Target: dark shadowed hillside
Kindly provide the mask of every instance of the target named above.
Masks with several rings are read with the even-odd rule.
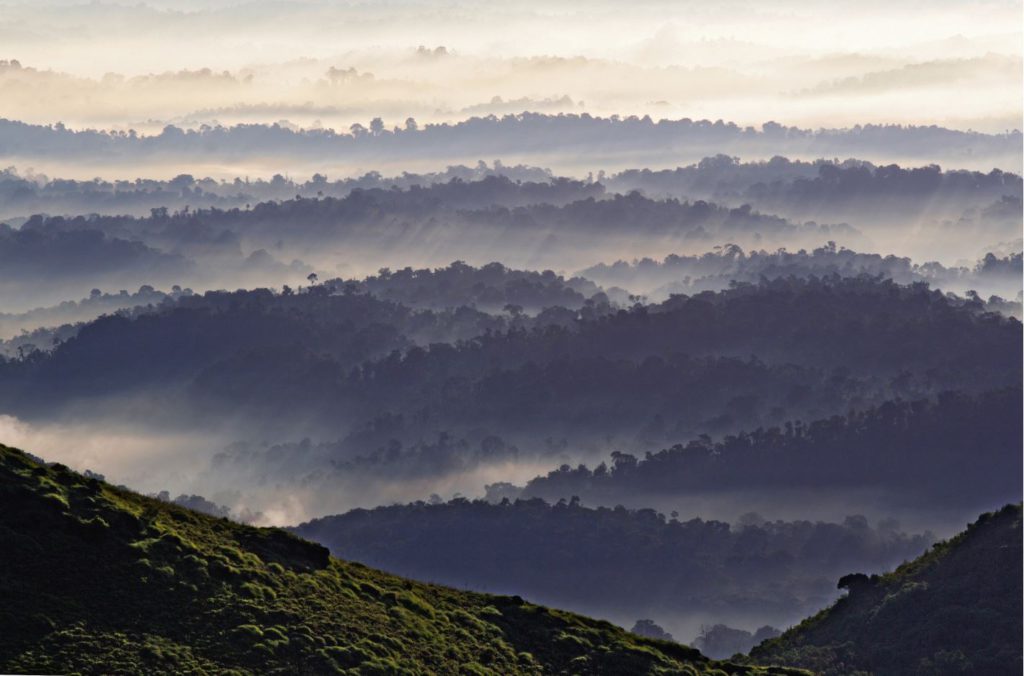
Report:
[[[564,464],[594,466],[613,452],[652,453],[708,434],[682,465],[689,487],[772,487],[793,483],[895,488],[902,495],[901,477],[921,475],[927,480],[911,482],[935,494],[958,477],[980,479],[957,483],[971,498],[1006,486],[1008,430],[1017,417],[998,417],[1008,406],[993,400],[995,414],[930,417],[935,453],[908,434],[903,446],[865,462],[864,451],[831,453],[843,461],[824,465],[804,461],[825,457],[803,439],[804,422],[819,421],[810,431],[833,448],[849,449],[853,431],[876,447],[890,449],[905,420],[919,420],[918,409],[901,404],[871,416],[870,436],[832,418],[892,401],[934,401],[952,389],[973,396],[1020,382],[1021,322],[988,312],[981,303],[949,296],[920,284],[906,286],[873,278],[780,278],[618,310],[595,293],[576,309],[554,306],[531,316],[515,307],[494,315],[473,307],[417,309],[342,285],[322,284],[276,293],[265,289],[186,296],[149,308],[96,319],[52,349],[0,360],[0,409],[37,425],[71,419],[91,424],[125,422],[192,429],[226,437],[202,462],[213,476],[248,494],[254,487],[295,486],[315,492],[296,520],[381,503],[369,485],[458,476],[506,463],[533,463],[524,472],[491,474],[453,488],[420,487],[393,499],[405,502],[435,493],[474,492],[495,481],[521,482]],[[458,267],[372,283],[414,300],[420,288],[439,299],[519,299],[517,278],[542,302],[580,298],[565,281],[495,269]],[[710,440],[748,431],[714,462],[704,463]],[[220,486],[174,487],[161,482],[144,490],[172,489],[211,496]],[[785,518],[834,518],[867,511],[854,506],[837,514],[786,513]],[[764,454],[741,452],[761,427],[755,446],[774,449],[765,473]],[[953,442],[999,461],[971,465]],[[589,504],[610,504],[574,489],[553,498],[581,495]],[[326,506],[318,500],[332,496],[351,500]],[[871,472],[883,465],[888,473],[877,479]],[[787,420],[795,423],[789,435],[780,431]],[[977,429],[982,416],[993,424]]]
[[[877,276],[903,284],[925,282],[940,289],[961,294],[972,291],[980,296],[1001,294],[1018,305],[1015,316],[1020,317],[1019,305],[1022,273],[1022,256],[1018,253],[999,255],[989,252],[972,266],[944,266],[937,262],[916,263],[905,257],[857,252],[830,242],[809,252],[803,249],[793,252],[781,249],[775,251],[755,250],[747,252],[733,244],[699,255],[670,255],[659,261],[647,258],[627,262],[622,260],[609,264],[599,264],[583,270],[578,274],[607,288],[622,287],[635,294],[643,294],[653,301],[664,300],[672,294],[724,289],[737,282],[757,283],[761,279],[838,275],[842,277]],[[1001,309],[1006,301],[1000,298],[991,298],[990,303]]]
[[[567,465],[529,482],[520,495],[555,500],[577,496],[592,504],[633,504],[637,496],[679,496],[691,492],[736,489],[742,491],[770,487],[780,491],[797,488],[884,488],[898,501],[931,500],[938,504],[976,506],[987,502],[1013,499],[1020,491],[1021,457],[1020,453],[1021,389],[1013,388],[973,396],[944,391],[933,401],[889,401],[871,409],[807,423],[789,421],[782,426],[729,435],[714,443],[706,436],[642,457],[620,452],[612,453],[610,466],[604,463],[592,468]]]
[[[148,215],[153,208],[179,211],[185,207],[198,208],[241,206],[271,200],[287,200],[299,195],[308,198],[322,196],[343,197],[355,189],[424,187],[447,183],[449,194],[469,196],[459,202],[460,206],[488,206],[494,204],[516,206],[542,202],[556,204],[603,194],[602,184],[553,176],[549,170],[520,165],[507,167],[496,161],[493,168],[481,161],[474,167],[458,165],[437,173],[409,173],[388,177],[372,170],[361,176],[330,180],[319,172],[303,183],[276,174],[269,178],[219,180],[182,174],[168,180],[137,178],[133,180],[75,180],[23,175],[13,168],[0,171],[1,218],[39,213],[80,213]],[[484,190],[464,191],[464,186],[469,182],[479,184]]]
[[[751,652],[752,659],[804,666],[827,676],[946,674],[1016,675],[1021,673],[1022,595],[1021,578],[1022,558],[1021,507],[1010,505],[995,513],[984,514],[963,533],[934,547],[930,552],[886,575],[851,574],[839,579],[839,586],[849,593],[827,609]]]
[[[858,227],[885,223],[904,227],[920,219],[956,218],[973,210],[985,210],[1005,199],[1017,202],[1017,230],[1019,235],[1019,205],[1022,194],[1021,176],[996,169],[986,173],[960,170],[944,171],[937,165],[902,167],[897,165],[877,166],[869,162],[851,159],[841,162],[826,160],[807,162],[777,156],[765,161],[742,162],[726,155],[717,155],[689,166],[666,170],[628,170],[608,178],[604,184],[614,192],[642,191],[652,196],[685,196],[691,199],[706,199],[727,204],[749,203],[755,208],[800,220],[825,218],[832,222],[848,222]]]
[[[154,207],[148,216],[30,216],[22,227],[25,232],[54,232],[99,231],[108,237],[140,242],[155,249],[172,250],[210,263],[260,250],[264,256],[297,256],[328,269],[339,261],[369,272],[360,259],[366,257],[384,264],[394,261],[448,262],[456,257],[474,261],[500,251],[504,263],[520,265],[525,261],[564,264],[568,261],[591,262],[609,250],[625,251],[659,249],[658,242],[701,245],[716,241],[759,242],[814,242],[844,236],[844,243],[858,243],[856,230],[848,226],[797,223],[751,210],[749,205],[730,208],[701,200],[650,199],[638,193],[604,195],[599,186],[588,190],[584,184],[571,201],[559,198],[560,185],[521,184],[495,178],[466,183],[461,181],[404,189],[358,188],[341,197],[301,197],[230,208],[183,209],[173,212],[164,207]]]
[[[671,628],[675,636],[692,637],[698,625],[722,620],[788,624],[810,613],[835,595],[833,579],[854,562],[865,569],[879,571],[920,554],[931,542],[931,534],[909,535],[890,519],[872,527],[862,515],[849,517],[842,523],[767,521],[751,513],[736,526],[713,520],[668,518],[652,509],[585,508],[575,499],[550,505],[538,499],[495,504],[457,499],[447,503],[380,507],[317,519],[297,527],[294,532],[326,545],[337,555],[418,579],[519,595],[624,622],[633,617],[651,617]]]
[[[30,415],[42,399],[47,409],[80,398],[191,382],[193,402],[236,407],[236,412],[294,411],[338,425],[340,411],[369,420],[386,409],[446,425],[506,423],[522,418],[567,425],[585,416],[599,430],[613,421],[601,411],[615,406],[618,428],[636,429],[662,416],[667,426],[666,441],[686,434],[779,420],[786,410],[821,416],[876,397],[878,387],[906,396],[959,387],[968,391],[1012,384],[1020,375],[1020,322],[985,312],[982,305],[944,296],[922,284],[904,286],[870,277],[779,279],[612,312],[592,303],[575,310],[551,310],[525,322],[464,307],[446,311],[415,311],[403,305],[324,286],[279,295],[264,289],[188,297],[136,317],[102,317],[48,354],[0,364],[0,397],[14,410]]]
[[[488,596],[415,583],[331,558],[325,549],[279,530],[246,527],[147,498],[73,472],[60,465],[46,466],[20,451],[0,445],[0,586],[4,601],[0,609],[0,671],[70,673],[490,674],[584,673],[595,674],[713,674],[798,673],[707,662],[696,650],[630,634],[609,624],[535,606],[517,597]]]

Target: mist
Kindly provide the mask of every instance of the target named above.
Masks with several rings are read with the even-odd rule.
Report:
[[[396,125],[409,116],[425,122],[449,121],[469,110],[500,114],[505,101],[524,100],[519,112],[559,100],[564,112],[732,119],[741,124],[758,124],[768,119],[801,126],[843,126],[875,122],[929,124],[996,132],[1016,128],[1020,113],[1019,5],[1011,2],[871,3],[871,11],[849,1],[814,7],[784,0],[769,3],[731,2],[709,7],[694,3],[644,2],[624,13],[614,3],[507,3],[498,9],[485,3],[405,2],[383,6],[318,2],[225,4],[151,3],[128,6],[46,2],[11,2],[6,12],[5,50],[26,72],[5,71],[1,85],[9,113],[26,121],[121,128],[177,122],[199,123],[288,120],[303,127],[316,121],[340,129],[378,114]],[[180,49],[180,35],[189,35],[189,50]],[[88,61],[76,56],[88,49]]]
[[[730,658],[712,636],[735,638],[738,650],[814,615],[840,598],[839,578],[890,572],[991,510],[1020,501],[1024,291],[1024,8],[1009,0],[635,2],[397,0],[386,3],[268,0],[147,0],[133,4],[8,0],[0,15],[0,442],[87,474],[80,491],[99,491],[98,478],[182,507],[249,525],[285,528],[324,547],[276,533],[273,557],[289,557],[294,543],[320,567],[333,556],[417,580],[512,596],[606,619],[627,629],[647,618],[682,641]],[[57,520],[70,515],[104,537],[134,537],[138,519],[79,519],[80,503],[31,484]],[[48,472],[73,483],[66,469],[35,467],[5,451],[4,481],[25,484]],[[51,641],[70,634],[44,611],[27,613]],[[262,590],[245,601],[253,607],[273,601]]]
[[[876,279],[878,257],[864,256],[863,271],[849,265],[861,255],[829,248],[794,257],[776,279],[751,282],[645,305],[627,296],[628,309],[618,308],[600,286],[584,278],[459,263],[440,269],[385,271],[361,281],[330,280],[293,291],[142,293],[141,305],[80,324],[44,350],[10,339],[0,400],[48,449],[61,430],[126,449],[136,442],[138,458],[121,451],[88,469],[160,490],[202,495],[239,512],[262,513],[277,523],[361,507],[442,496],[541,497],[552,500],[580,496],[592,504],[658,505],[715,518],[735,519],[743,500],[769,516],[831,518],[852,507],[875,516],[910,515],[931,527],[952,507],[961,511],[1013,493],[1013,459],[1002,454],[1014,445],[1015,380],[1021,367],[1005,353],[1019,335],[1019,322],[993,314],[984,301]],[[944,337],[910,357],[895,342],[848,335],[839,355],[822,346],[821,335],[840,345],[834,331],[862,311],[889,335],[914,335],[923,329]],[[731,268],[737,261],[774,260],[770,253],[738,258],[733,252],[695,261]],[[793,306],[825,304],[828,320],[791,316]],[[162,468],[163,486],[139,475],[126,460]],[[836,456],[827,467],[805,464],[811,448]],[[175,430],[189,429],[188,446],[175,454]],[[891,476],[883,481],[871,474],[875,462],[887,463]],[[767,468],[755,469],[768,452],[779,454]],[[918,476],[915,492],[900,483],[911,474]],[[913,272],[897,260],[888,275]],[[841,268],[849,277],[814,275]],[[971,464],[958,454],[973,447]],[[735,327],[724,334],[713,323]],[[708,323],[709,303],[718,317]]]
[[[766,121],[756,126],[738,124],[732,120],[682,117],[592,116],[587,113],[551,114],[525,112],[500,116],[462,117],[455,122],[423,125],[412,118],[392,125],[377,117],[347,129],[265,124],[203,126],[189,130],[170,124],[151,134],[0,121],[0,160],[39,172],[84,179],[98,175],[126,179],[139,170],[165,180],[177,175],[184,163],[194,172],[220,178],[249,175],[268,176],[275,172],[307,176],[323,171],[350,177],[374,170],[390,173],[435,170],[439,164],[468,164],[489,156],[505,163],[547,166],[560,173],[578,176],[642,166],[658,169],[671,168],[722,152],[754,162],[780,155],[804,161],[851,156],[881,164],[938,164],[962,169],[1021,171],[1021,131],[1014,129],[988,134],[942,127],[885,124],[807,128]]]

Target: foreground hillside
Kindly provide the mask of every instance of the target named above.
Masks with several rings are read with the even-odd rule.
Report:
[[[848,575],[839,581],[850,593],[831,607],[750,652],[754,660],[788,663],[810,668],[825,675],[873,674],[877,676],[923,674],[985,674],[991,676],[1022,673],[1022,589],[1021,582],[1022,550],[1021,507],[1010,505],[995,513],[984,514],[961,535],[935,546],[930,552],[884,576]]]
[[[714,674],[801,673],[784,669],[763,669],[708,661],[694,649],[631,635],[609,624],[532,605],[516,597],[489,596],[416,583],[330,558],[326,549],[279,530],[251,528],[196,513],[116,488],[58,465],[46,466],[20,451],[0,445],[0,659],[0,673],[64,673],[513,674],[570,673],[605,674]]]

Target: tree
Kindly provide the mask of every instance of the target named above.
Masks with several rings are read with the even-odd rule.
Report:
[[[846,589],[851,593],[870,585],[871,580],[867,575],[860,573],[856,573],[846,575],[840,578],[837,584],[837,589]]]
[[[18,357],[21,360],[26,361],[36,356],[40,353],[39,348],[35,345],[31,343],[24,343],[26,344],[19,345],[17,349]]]
[[[672,641],[675,640],[671,634],[666,631],[652,620],[648,619],[641,619],[636,622],[630,632],[645,637],[661,640]]]

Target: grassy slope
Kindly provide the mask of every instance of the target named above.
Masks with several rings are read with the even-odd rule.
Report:
[[[925,674],[985,674],[989,676],[1022,674],[1022,538],[1020,505],[1012,505],[981,517],[964,532],[946,542],[936,544],[931,551],[883,576],[854,576],[846,577],[849,593],[827,609],[751,652],[751,659],[804,666],[827,675],[875,674],[879,676]]]
[[[710,662],[691,648],[637,637],[607,623],[526,603],[517,597],[490,596],[413,582],[329,557],[326,549],[276,529],[257,529],[202,515],[122,490],[57,465],[44,466],[20,451],[0,445],[0,668],[0,672],[122,673],[453,674],[747,674],[800,672]]]

